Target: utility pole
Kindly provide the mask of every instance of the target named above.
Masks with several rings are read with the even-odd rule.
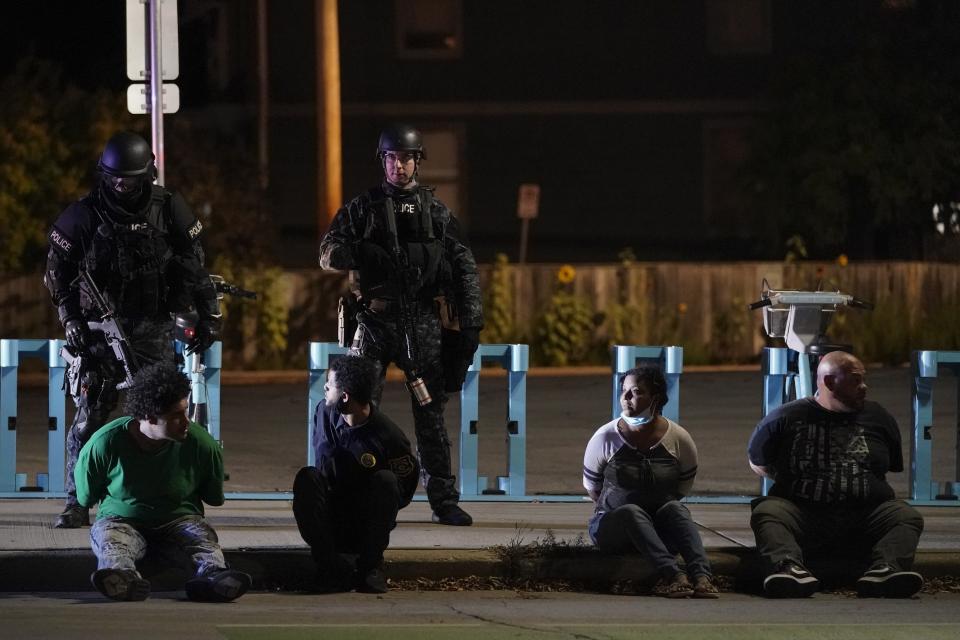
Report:
[[[337,0],[315,0],[316,52],[317,81],[316,85],[317,125],[317,220],[318,232],[323,234],[342,202],[341,113],[338,15]]]
[[[269,82],[267,20],[267,0],[257,0],[257,8],[256,12],[257,26],[258,106],[257,118],[258,144],[258,164],[259,184],[261,191],[265,191],[269,185]]]

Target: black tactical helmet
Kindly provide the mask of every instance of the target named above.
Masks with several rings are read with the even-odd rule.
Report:
[[[376,158],[382,158],[387,151],[404,151],[418,154],[418,159],[426,159],[426,151],[423,145],[422,135],[418,129],[406,124],[394,124],[384,129],[380,135],[376,154]]]
[[[120,132],[111,137],[105,146],[98,163],[98,170],[106,175],[118,177],[129,177],[146,176],[152,180],[154,171],[154,156],[148,143],[139,135],[128,132]]]

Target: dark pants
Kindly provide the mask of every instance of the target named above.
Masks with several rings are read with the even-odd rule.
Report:
[[[423,407],[411,394],[411,404],[415,427],[417,452],[421,469],[421,479],[432,507],[435,511],[444,505],[459,503],[459,494],[450,461],[450,443],[444,422],[444,411],[447,400],[444,384],[441,357],[441,335],[440,322],[432,302],[416,304],[416,343],[418,362],[412,364],[407,356],[406,344],[398,315],[364,311],[358,314],[358,328],[351,353],[378,360],[381,367],[381,378],[374,404],[379,405],[383,379],[388,365],[393,362],[406,373],[414,368],[423,379],[432,399],[430,403]]]
[[[335,490],[324,475],[315,467],[304,467],[297,474],[294,484],[293,510],[301,536],[311,548],[314,559],[321,566],[330,566],[335,554],[358,554],[357,569],[362,572],[381,566],[383,561],[383,554],[389,543],[390,532],[395,527],[400,501],[400,494],[396,476],[389,470],[381,470],[370,475],[366,485]]]
[[[96,381],[94,388],[81,392],[82,396],[73,399],[78,408],[66,439],[67,462],[66,466],[65,489],[68,495],[66,501],[68,508],[77,505],[74,471],[79,451],[92,435],[108,421],[119,400],[119,393],[115,386],[124,380],[124,370],[120,363],[113,358],[91,359],[91,379]],[[123,326],[140,366],[165,361],[173,364],[175,360],[172,329],[174,323],[166,317],[135,322],[125,322]]]
[[[664,577],[670,578],[680,570],[675,556],[679,552],[686,564],[686,572],[692,577],[713,575],[696,525],[693,521],[688,509],[678,501],[669,501],[655,510],[648,511],[630,503],[605,514],[599,522],[594,540],[601,552],[610,554],[639,553]]]
[[[869,545],[871,566],[886,563],[896,570],[909,570],[912,565],[919,538],[923,529],[923,519],[919,512],[902,501],[892,500],[884,502],[877,506],[860,507],[848,506],[802,506],[780,497],[766,497],[755,502],[751,516],[751,526],[755,535],[757,548],[766,566],[768,572],[772,572],[780,561],[787,559],[803,564],[805,552],[814,552],[821,549],[834,549],[841,546]]]

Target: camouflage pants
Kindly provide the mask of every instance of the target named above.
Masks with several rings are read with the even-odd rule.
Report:
[[[136,570],[136,562],[143,558],[149,546],[155,546],[160,552],[173,556],[188,555],[198,577],[226,569],[226,563],[215,531],[201,516],[184,516],[158,527],[147,527],[123,518],[111,517],[98,519],[91,528],[91,543],[98,562],[98,570],[106,568]]]
[[[118,404],[119,396],[115,386],[124,379],[124,372],[120,363],[113,359],[101,359],[93,358],[90,370],[94,378],[98,380],[97,388],[82,396],[73,398],[77,411],[66,439],[66,449],[67,455],[65,485],[68,496],[65,504],[69,507],[77,504],[74,471],[80,449],[96,431],[109,421],[111,414]],[[136,323],[124,323],[124,329],[141,366],[161,361],[174,363],[175,357],[173,345],[173,321],[166,318],[141,320]]]
[[[441,334],[439,318],[431,302],[419,306],[416,315],[416,333],[419,362],[414,365],[407,356],[405,340],[396,314],[378,313],[368,310],[361,311],[357,316],[358,326],[350,353],[378,360],[381,367],[381,382],[373,404],[379,404],[386,368],[392,362],[406,373],[416,366],[417,372],[423,379],[432,401],[423,407],[411,394],[411,403],[417,443],[417,452],[421,468],[421,480],[426,490],[431,507],[435,510],[446,504],[456,504],[460,499],[451,467],[449,438],[444,423],[444,413],[447,397],[444,386],[441,358]]]

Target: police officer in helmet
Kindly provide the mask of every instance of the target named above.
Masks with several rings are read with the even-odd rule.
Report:
[[[119,132],[106,143],[98,163],[99,181],[88,195],[69,205],[57,218],[48,235],[49,246],[45,280],[65,332],[69,349],[81,358],[80,379],[74,399],[78,410],[67,436],[66,506],[54,525],[60,528],[74,528],[90,524],[88,510],[77,503],[73,471],[80,448],[108,419],[118,400],[117,385],[125,379],[124,368],[105,344],[102,333],[91,330],[87,322],[99,319],[88,297],[79,290],[77,277],[82,268],[87,271],[115,312],[140,366],[160,361],[174,362],[172,313],[195,309],[200,317],[195,336],[187,349],[202,352],[216,341],[220,316],[215,288],[204,266],[204,255],[200,240],[202,225],[180,195],[155,184],[156,168],[149,143],[136,133]]]
[[[321,242],[319,262],[323,269],[354,271],[360,278],[354,291],[357,303],[356,326],[349,353],[379,361],[382,379],[391,361],[404,371],[410,389],[421,474],[436,523],[460,526],[472,525],[472,518],[458,506],[459,496],[450,460],[450,441],[443,421],[447,392],[460,389],[468,362],[472,362],[483,321],[477,265],[457,222],[448,207],[435,197],[433,188],[418,184],[417,172],[426,155],[420,130],[400,123],[385,129],[380,135],[376,153],[385,177],[381,184],[362,193],[339,210]]]

